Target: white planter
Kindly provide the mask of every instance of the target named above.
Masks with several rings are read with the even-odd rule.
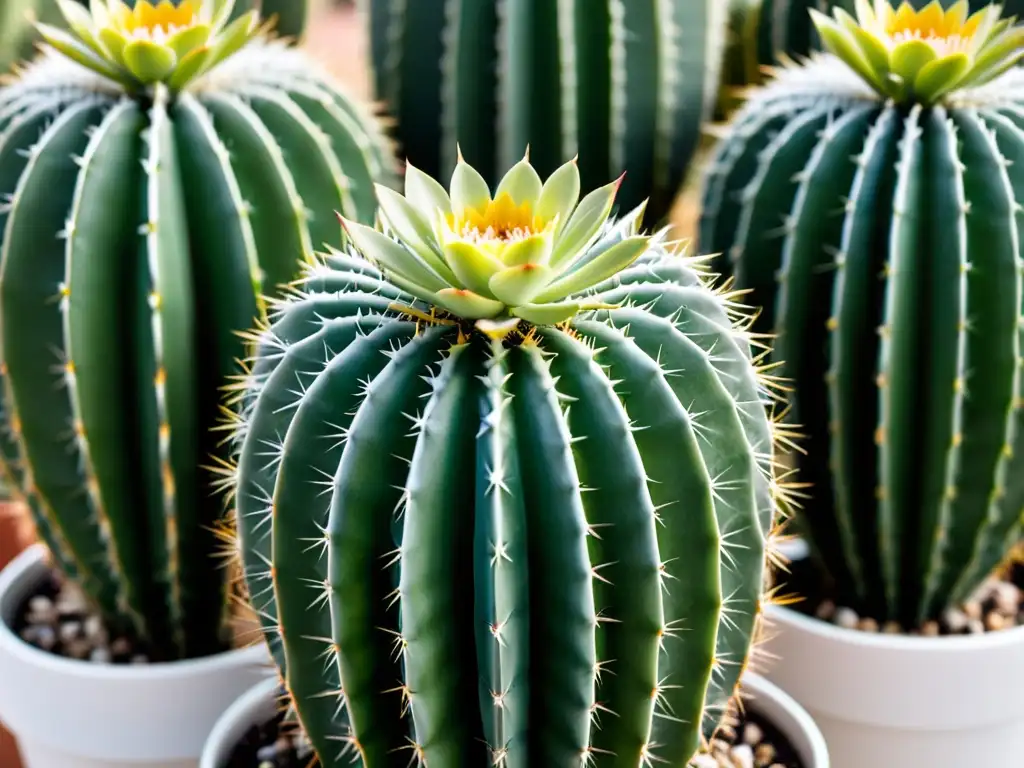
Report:
[[[260,645],[198,660],[135,667],[93,664],[64,658],[40,651],[21,640],[9,628],[20,605],[46,575],[45,550],[37,545],[18,556],[0,574],[0,718],[17,739],[26,768],[196,768],[205,740],[222,712],[255,682],[267,676],[272,668],[265,646]]]
[[[795,701],[770,682],[751,672],[743,677],[743,689],[748,698],[745,705],[749,711],[756,713],[786,736],[805,768],[830,768],[828,752],[824,739],[811,718]],[[223,768],[238,742],[249,728],[270,721],[278,711],[277,693],[280,685],[277,680],[264,680],[241,697],[222,716],[211,733],[202,757],[200,768]]]
[[[772,606],[768,612],[767,650],[774,658],[764,674],[787,692],[809,712],[825,736],[834,768],[961,768],[977,766],[987,768],[1020,768],[1024,763],[1024,628],[980,635],[933,638],[884,635],[847,630],[784,608]]]
[[[224,768],[233,751],[250,727],[263,725],[271,720],[278,712],[279,703],[277,698],[280,685],[278,679],[267,679],[257,684],[240,697],[225,711],[212,730],[203,751],[199,768]]]

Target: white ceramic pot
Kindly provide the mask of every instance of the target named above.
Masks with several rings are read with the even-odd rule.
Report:
[[[44,549],[38,544],[19,555],[0,574],[0,718],[17,739],[25,768],[196,768],[206,739],[222,712],[255,682],[272,673],[269,656],[263,644],[198,660],[132,667],[94,664],[63,658],[37,650],[20,639],[10,629],[17,609],[47,574]]]
[[[767,651],[774,657],[764,674],[791,695],[809,712],[825,736],[834,768],[1020,768],[1024,763],[1024,628],[980,635],[930,638],[876,634],[844,629],[775,605],[767,611]]]
[[[776,686],[758,675],[747,673],[743,679],[743,688],[746,698],[745,704],[748,710],[757,714],[780,731],[787,738],[801,760],[804,768],[830,768],[828,752],[824,739],[811,718],[795,701]],[[224,768],[236,745],[250,727],[268,722],[276,715],[279,705],[277,699],[279,684],[277,680],[265,680],[255,686],[232,705],[215,725],[202,756],[200,768]]]

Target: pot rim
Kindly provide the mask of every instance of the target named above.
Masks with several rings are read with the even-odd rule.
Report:
[[[830,768],[830,760],[827,743],[822,732],[809,712],[784,690],[758,673],[747,671],[742,677],[740,690],[742,696],[745,692],[753,695],[744,705],[754,712],[758,713],[774,727],[788,740],[804,762],[811,768]],[[761,713],[763,701],[769,701],[782,710],[792,723],[780,724],[776,721],[780,718]],[[800,741],[806,741],[811,754],[801,754]],[[794,734],[792,726],[799,730],[801,734]]]
[[[281,685],[279,679],[275,676],[258,682],[240,696],[223,712],[214,725],[206,741],[202,754],[199,768],[221,768],[219,761],[225,751],[229,753],[237,744],[237,735],[233,744],[227,743],[242,725],[241,734],[245,733],[249,727],[261,724],[253,721],[253,715],[261,711],[264,706],[271,704],[268,700],[275,696]],[[241,722],[247,719],[251,722]]]
[[[810,768],[831,768],[827,744],[822,733],[811,715],[792,697],[776,685],[757,673],[748,670],[742,677],[741,692],[746,700],[744,706],[758,713],[784,736]],[[226,743],[235,733],[243,733],[251,726],[260,724],[251,721],[254,714],[260,712],[281,687],[281,682],[276,677],[263,680],[254,685],[227,708],[215,724],[207,740],[199,768],[221,768],[217,761],[227,751],[236,745]],[[779,723],[779,717],[763,714],[764,709],[779,708],[791,722]],[[809,750],[809,754],[801,754],[803,745]],[[251,722],[240,722],[246,718]],[[795,728],[800,733],[792,733]]]
[[[974,635],[962,635],[929,637],[873,633],[844,628],[783,606],[771,605],[765,609],[767,627],[770,631],[772,623],[785,624],[821,639],[831,641],[839,644],[910,653],[927,653],[931,654],[995,651],[1024,643],[1024,626]]]
[[[47,550],[44,544],[34,544],[13,559],[0,573],[0,652],[10,655],[28,666],[48,668],[62,674],[100,681],[157,681],[184,675],[199,676],[216,669],[233,666],[250,666],[254,661],[265,660],[267,656],[265,644],[261,642],[200,658],[151,663],[137,666],[98,664],[51,654],[34,647],[16,635],[3,614],[4,605],[13,591],[41,580],[48,567],[46,563]]]

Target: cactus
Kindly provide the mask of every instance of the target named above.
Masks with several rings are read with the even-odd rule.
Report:
[[[41,32],[52,48],[0,91],[0,336],[0,455],[12,485],[26,499],[58,565],[78,580],[113,629],[139,634],[158,658],[195,657],[221,648],[225,577],[212,556],[219,543],[211,530],[225,515],[208,467],[231,456],[211,428],[219,422],[221,389],[248,352],[238,336],[266,314],[261,295],[276,296],[322,243],[341,243],[334,210],[371,222],[376,208],[372,178],[386,178],[386,148],[373,125],[298,52],[256,33],[252,14],[222,28],[231,1],[172,7],[141,5],[132,12],[93,2],[93,15],[80,6],[62,3],[73,35],[42,24]],[[168,40],[164,31],[173,23],[180,30]]]
[[[684,764],[716,726],[750,657],[763,603],[766,548],[776,522],[773,429],[764,405],[769,393],[750,354],[745,316],[732,295],[710,289],[700,261],[681,255],[663,232],[639,235],[642,208],[619,220],[609,219],[617,181],[580,198],[581,180],[575,162],[564,164],[544,183],[527,158],[516,163],[492,194],[482,175],[460,158],[449,191],[414,167],[407,173],[405,195],[378,188],[382,225],[376,230],[342,218],[355,246],[326,254],[258,335],[258,354],[241,388],[236,495],[239,552],[252,601],[300,718],[325,767],[348,765],[352,753],[367,766],[541,766]]]
[[[578,153],[584,192],[629,169],[621,194],[623,207],[630,209],[649,197],[648,217],[660,221],[671,206],[700,140],[700,130],[715,104],[727,16],[724,0],[560,0],[416,0],[373,0],[368,9],[375,93],[396,119],[398,140],[408,161],[438,180],[448,179],[456,163],[456,145],[492,186],[528,145],[534,165],[544,176]]]
[[[252,9],[258,10],[263,18],[275,20],[274,30],[279,36],[300,39],[307,26],[311,0],[240,0],[235,11],[236,16]]]
[[[773,67],[780,62],[780,57],[801,58],[821,49],[821,41],[808,10],[830,11],[838,8],[853,13],[855,0],[732,0],[729,41],[723,78],[727,92],[763,82],[763,67]],[[1004,0],[1001,4],[1007,14],[1024,15],[1024,0]],[[977,11],[991,4],[989,0],[969,0],[970,11]],[[907,4],[917,10],[934,0],[907,0]],[[942,0],[944,6],[951,6],[957,0]]]
[[[33,17],[51,24],[60,18],[59,10],[52,0],[3,0],[0,4],[0,71],[6,71],[13,63],[31,58],[34,54],[37,36],[31,22]]]
[[[857,19],[837,11],[834,19],[816,14],[816,23],[831,52],[785,68],[739,112],[709,167],[700,230],[701,247],[722,254],[715,267],[734,278],[763,311],[756,330],[778,334],[775,352],[795,390],[792,417],[807,433],[806,455],[799,457],[803,479],[815,486],[813,506],[800,518],[841,599],[866,614],[915,626],[968,596],[1020,538],[1024,495],[1024,414],[1022,248],[1024,188],[1024,71],[1012,65],[1024,55],[1024,29],[1000,19],[996,6],[967,17],[966,3],[912,13],[860,0]]]

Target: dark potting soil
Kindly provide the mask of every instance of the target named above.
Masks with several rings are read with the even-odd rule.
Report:
[[[111,632],[76,585],[61,578],[56,571],[51,571],[24,601],[15,614],[12,629],[25,642],[45,652],[67,658],[101,664],[147,664],[156,660],[144,644],[129,636]]]
[[[308,768],[315,763],[312,748],[308,741],[297,726],[284,724],[284,712],[281,712],[270,721],[261,725],[255,725],[249,728],[235,747],[225,765],[219,768]]]
[[[707,753],[697,756],[691,764],[695,768],[806,768],[798,758],[792,746],[780,731],[755,713],[749,712],[731,719],[720,730],[717,738],[713,740]],[[314,763],[312,750],[308,741],[294,725],[284,725],[283,711],[267,723],[250,727],[236,746],[225,764],[218,768],[310,768]]]
[[[867,632],[919,636],[945,636],[979,634],[1004,630],[1024,625],[1024,563],[1015,563],[998,576],[992,576],[981,585],[975,594],[962,605],[947,609],[939,618],[918,627],[906,628],[895,622],[881,622],[870,616],[862,616],[850,607],[842,605],[830,589],[828,581],[809,557],[789,563],[789,571],[776,574],[780,593],[800,597],[799,601],[787,606],[791,609],[847,629],[853,629]]]

